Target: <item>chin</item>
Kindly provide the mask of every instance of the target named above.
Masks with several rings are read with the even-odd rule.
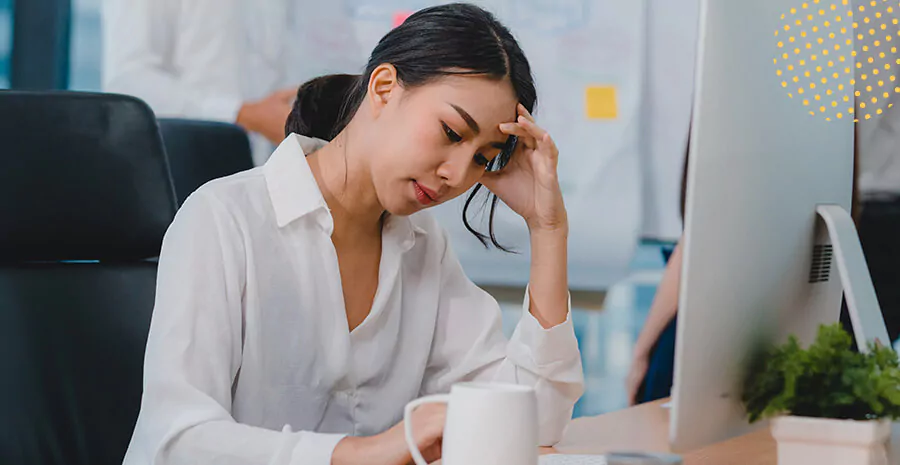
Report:
[[[424,207],[407,202],[401,203],[399,202],[395,204],[390,206],[386,206],[385,210],[390,214],[396,216],[408,216],[413,214],[424,209]]]

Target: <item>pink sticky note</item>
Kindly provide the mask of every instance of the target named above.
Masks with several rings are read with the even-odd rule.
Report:
[[[407,18],[414,13],[410,11],[400,11],[394,13],[392,21],[392,28],[395,28],[401,25]]]

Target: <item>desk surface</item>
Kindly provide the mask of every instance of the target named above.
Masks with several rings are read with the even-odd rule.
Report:
[[[662,407],[659,401],[595,417],[576,419],[568,428],[561,443],[554,448],[560,453],[579,454],[600,454],[615,451],[671,452],[668,443],[669,409]],[[767,427],[753,433],[682,454],[684,465],[777,465],[776,445]],[[892,444],[900,446],[900,424],[894,424]],[[891,463],[900,463],[900,447],[893,447]]]

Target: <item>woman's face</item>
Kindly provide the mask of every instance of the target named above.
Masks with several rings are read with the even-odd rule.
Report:
[[[370,83],[370,99],[374,90],[376,110],[371,133],[370,168],[377,197],[384,209],[394,215],[408,215],[454,198],[464,193],[477,183],[485,172],[485,165],[499,155],[508,137],[499,130],[499,124],[515,121],[517,100],[509,80],[494,80],[481,76],[450,75],[422,86],[406,89],[395,82],[378,88],[377,69]]]

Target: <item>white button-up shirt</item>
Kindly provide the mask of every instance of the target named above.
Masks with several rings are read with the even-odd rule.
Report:
[[[258,100],[277,90],[298,86],[312,77],[337,72],[359,72],[367,57],[341,2],[309,2],[298,0],[103,0],[103,91],[135,95],[147,102],[159,117],[174,117],[234,123],[243,102]],[[274,147],[261,135],[250,134],[256,164],[263,164]],[[321,45],[323,38],[327,38],[326,46]]]
[[[530,313],[527,298],[520,323],[508,342],[502,332],[499,304],[465,276],[442,229],[428,213],[386,219],[378,286],[370,314],[354,331],[348,330],[338,263],[331,238],[333,220],[304,156],[322,143],[292,134],[282,143],[265,166],[206,184],[186,201],[166,235],[160,257],[156,302],[147,346],[143,403],[125,464],[263,464],[277,462],[301,465],[329,465],[334,446],[346,435],[368,436],[382,432],[401,420],[404,404],[420,396],[448,391],[452,384],[464,380],[501,381],[534,386],[538,395],[540,443],[549,446],[558,440],[584,387],[581,360],[571,320],[545,330]]]

